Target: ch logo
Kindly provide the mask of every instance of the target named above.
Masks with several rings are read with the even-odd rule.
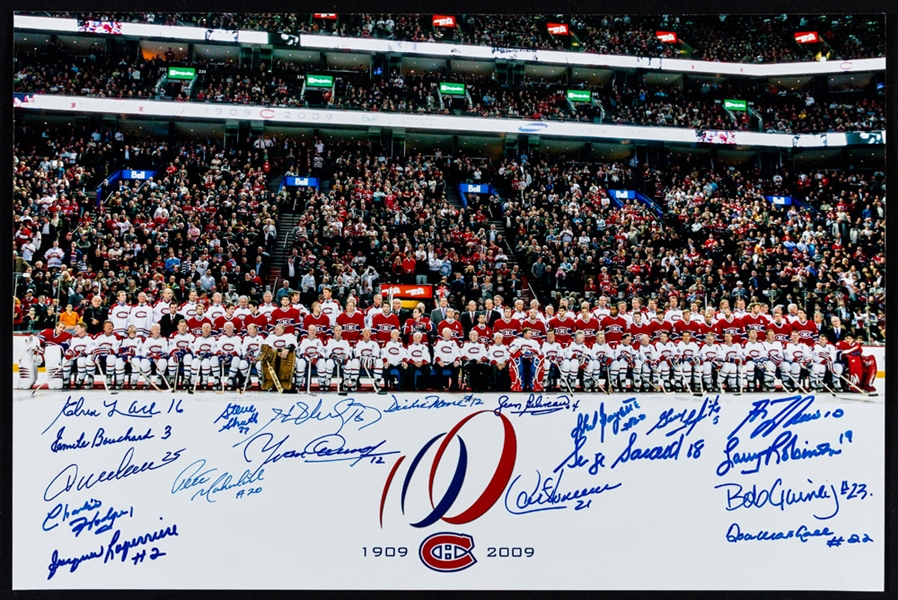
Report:
[[[516,436],[512,425],[505,415],[489,410],[483,410],[471,414],[463,419],[447,433],[438,434],[427,442],[412,460],[402,486],[400,500],[401,511],[405,515],[405,502],[411,480],[428,450],[440,439],[444,437],[436,452],[429,472],[428,487],[428,499],[433,510],[419,521],[410,524],[414,527],[421,528],[429,526],[440,520],[455,525],[470,523],[484,514],[491,508],[503,493],[510,480],[516,460]],[[468,451],[463,439],[458,433],[468,421],[480,415],[488,415],[500,419],[503,426],[504,442],[497,466],[487,486],[476,500],[466,509],[452,516],[447,516],[463,487],[468,463]],[[459,441],[459,458],[453,475],[445,494],[437,501],[433,495],[433,486],[436,473],[447,447],[456,437]],[[383,490],[380,507],[380,523],[383,527],[383,515],[388,493],[396,473],[406,456],[399,457],[388,476]]]
[[[474,545],[473,536],[462,534],[443,532],[431,535],[424,540],[419,549],[419,557],[428,568],[440,572],[457,572],[469,568],[477,562],[472,552]]]

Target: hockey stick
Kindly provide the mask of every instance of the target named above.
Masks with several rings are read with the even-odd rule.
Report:
[[[868,392],[854,383],[849,380],[842,375],[834,373],[847,384],[863,395],[869,397],[878,396],[878,392]]]
[[[797,387],[803,394],[808,394],[808,390],[802,386],[800,382],[796,377],[792,375],[791,370],[785,370],[781,372],[785,372],[789,378]]]
[[[699,373],[698,379],[699,389],[698,391],[694,391],[692,395],[702,397],[704,396],[703,373],[703,368],[701,373]],[[693,363],[693,377],[695,373],[697,365]]]
[[[685,377],[685,373],[682,366],[682,362],[678,362],[677,365],[680,378],[685,388],[688,393],[693,394],[693,391],[691,386]]]
[[[343,363],[339,361],[336,361],[336,365],[338,377],[336,379],[337,393],[341,396],[346,396],[349,394],[342,385],[344,374],[345,376],[345,371],[343,368]]]
[[[307,386],[306,393],[311,396],[311,382],[312,364],[311,360],[307,359],[307,369],[306,388]]]
[[[379,387],[377,383],[376,379],[372,374],[366,362],[362,361],[362,365],[365,370],[366,374],[372,381],[372,385],[377,394],[382,395],[386,395],[387,393],[386,389]]]
[[[99,364],[95,366],[103,374],[102,381],[103,385],[107,393],[111,395],[117,395],[119,391],[109,388],[107,380],[108,376],[107,377],[106,371],[107,367],[101,367]]]
[[[151,371],[149,373],[144,371],[138,367],[138,370],[143,377],[145,378],[146,382],[150,384],[158,393],[164,391],[158,387],[152,380]]]

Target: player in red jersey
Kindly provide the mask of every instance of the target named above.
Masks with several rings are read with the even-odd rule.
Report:
[[[701,330],[701,324],[693,318],[693,315],[691,309],[687,308],[682,311],[681,319],[675,322],[674,323],[674,330],[673,339],[680,340],[684,331],[688,331],[693,342],[702,340],[699,336],[703,333]]]
[[[737,345],[741,345],[744,334],[744,327],[741,319],[737,318],[730,309],[727,303],[723,309],[723,317],[717,321],[715,334],[717,338],[725,339],[724,335],[728,333],[732,335],[732,342]]]
[[[296,326],[300,321],[299,311],[291,305],[289,296],[286,295],[281,297],[280,306],[269,313],[269,326],[271,330],[278,324],[284,325],[285,330],[284,334],[296,334]]]
[[[574,332],[582,331],[584,334],[584,343],[591,349],[596,341],[597,334],[600,328],[599,321],[594,315],[590,313],[590,306],[588,302],[581,303],[580,313],[574,321]]]
[[[555,341],[565,348],[570,344],[573,339],[575,325],[574,320],[570,318],[564,305],[560,305],[556,316],[549,320],[548,329],[555,330]]]
[[[603,317],[600,323],[600,329],[605,335],[605,342],[614,349],[622,341],[623,334],[627,332],[628,326],[626,317],[620,313],[620,304],[613,304],[609,306],[609,314]]]
[[[504,307],[504,316],[495,322],[493,326],[494,337],[496,333],[502,334],[503,342],[508,346],[513,340],[522,336],[522,327],[520,321],[513,317],[513,310],[511,306]]]
[[[669,342],[673,334],[673,323],[665,318],[665,312],[663,308],[658,308],[655,314],[655,318],[651,320],[649,325],[650,333],[650,337],[653,344],[657,342],[661,339],[661,332],[667,332]]]
[[[400,331],[400,323],[397,315],[391,311],[390,307],[387,303],[382,303],[380,312],[371,316],[371,327],[375,341],[382,347],[391,340],[391,331]]]
[[[443,329],[449,329],[451,332],[451,340],[455,342],[460,347],[464,340],[464,328],[461,322],[456,319],[456,311],[451,308],[446,308],[446,318],[441,321],[437,327],[437,339],[444,339]]]
[[[356,309],[356,301],[350,298],[346,303],[346,310],[337,316],[337,324],[342,327],[342,338],[348,342],[353,347],[361,337],[361,333],[365,326],[365,318],[363,313]]]
[[[792,331],[798,332],[800,342],[810,347],[814,346],[817,340],[819,333],[818,327],[814,322],[807,319],[807,313],[803,310],[797,310],[798,319],[792,325]]]
[[[48,328],[40,332],[37,337],[42,342],[42,348],[45,348],[50,345],[54,345],[62,347],[64,349],[68,346],[63,346],[65,344],[74,336],[66,331],[66,324],[61,321],[56,323],[55,328]]]
[[[242,318],[233,316],[237,306],[230,304],[224,308],[224,313],[216,318],[213,323],[213,335],[221,335],[224,331],[224,325],[227,323],[232,323],[236,333],[239,333],[244,327]]]
[[[863,347],[854,337],[851,333],[847,333],[843,340],[839,341],[836,346],[840,352],[840,357],[845,366],[844,373],[848,380],[863,391],[870,392],[875,392],[874,382],[877,376],[877,364],[874,356],[863,355]],[[855,391],[854,386],[848,386],[849,391]]]
[[[478,323],[470,330],[478,333],[477,342],[485,346],[489,346],[493,338],[493,331],[487,324],[487,316],[484,312],[477,315]]]
[[[521,322],[522,328],[530,328],[532,335],[532,339],[541,344],[546,340],[546,325],[540,315],[538,308],[533,306],[529,309],[527,319]]]
[[[322,313],[320,302],[315,301],[312,305],[312,312],[303,319],[301,335],[304,340],[308,335],[309,326],[313,325],[317,328],[316,338],[325,343],[329,340],[332,335],[332,331],[330,323],[330,318]]]
[[[755,302],[751,304],[749,313],[742,317],[743,327],[746,335],[753,330],[757,332],[759,340],[763,340],[766,336],[766,329],[769,324],[768,319],[761,312],[761,305]]]
[[[239,307],[235,307],[234,316],[235,326],[238,321],[241,324],[238,333],[242,334],[248,332],[248,326],[251,324],[255,325],[257,333],[263,333],[269,330],[269,320],[267,314],[261,311],[259,305],[252,302],[249,306],[249,314],[242,316],[238,316],[237,311]]]
[[[644,313],[640,312],[633,312],[631,316],[632,320],[627,329],[627,332],[631,334],[634,344],[637,342],[641,343],[643,335],[648,335],[651,339],[651,324],[648,320],[644,318]]]
[[[774,340],[783,344],[783,348],[790,341],[793,325],[785,319],[781,307],[778,306],[774,309],[773,322],[767,325],[767,329],[774,331]]]
[[[202,337],[202,327],[204,323],[208,323],[212,328],[213,326],[212,320],[205,316],[205,306],[201,303],[195,303],[194,312],[194,316],[187,319],[188,332],[196,337]]]

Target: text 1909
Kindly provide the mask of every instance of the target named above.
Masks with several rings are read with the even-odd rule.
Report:
[[[396,557],[406,557],[408,553],[408,549],[405,547],[381,547],[378,546],[374,547],[362,547],[364,557],[385,557],[389,558]]]

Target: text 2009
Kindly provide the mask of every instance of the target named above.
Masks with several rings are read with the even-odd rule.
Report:
[[[487,547],[487,557],[512,558],[530,557],[534,556],[535,552],[534,548],[530,547],[520,548],[522,547]]]

